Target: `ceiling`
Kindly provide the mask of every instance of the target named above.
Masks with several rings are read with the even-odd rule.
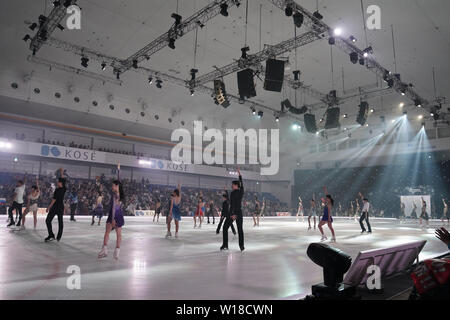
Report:
[[[187,127],[201,116],[208,127],[248,128],[252,127],[281,128],[281,145],[286,153],[293,145],[307,143],[311,136],[290,131],[291,120],[285,118],[276,124],[272,114],[265,113],[262,120],[255,119],[246,105],[232,104],[227,110],[215,105],[210,96],[199,93],[191,97],[187,89],[165,82],[161,90],[149,85],[144,76],[130,71],[121,76],[122,86],[98,81],[71,73],[49,69],[26,60],[30,52],[22,38],[27,33],[34,34],[28,28],[28,23],[35,22],[40,14],[48,15],[52,8],[52,0],[16,0],[3,3],[0,18],[2,49],[0,53],[1,86],[0,94],[15,98],[52,106],[52,116],[68,122],[67,110],[84,112],[85,116],[76,119],[81,126],[105,126],[105,121],[100,125],[98,116],[115,120],[108,123],[112,129],[122,130],[130,125],[117,125],[120,121],[139,122],[132,134],[147,136],[150,128],[175,129],[183,119]],[[405,83],[412,83],[419,94],[431,101],[435,97],[432,73],[433,66],[436,72],[437,96],[450,96],[450,66],[447,60],[450,52],[450,2],[446,0],[364,0],[364,5],[377,4],[381,7],[382,30],[367,31],[368,44],[374,47],[374,58],[388,69],[394,70],[392,27],[394,31],[397,70]],[[55,30],[52,36],[68,42],[93,49],[122,59],[126,58],[168,30],[174,21],[170,16],[177,8],[177,0],[79,0],[78,4],[82,9],[82,30]],[[353,65],[346,54],[333,47],[333,79],[331,75],[331,52],[327,41],[321,40],[300,48],[295,52],[286,53],[293,72],[296,64],[302,73],[301,81],[327,94],[334,87],[342,97],[343,91],[366,85],[372,86],[381,82],[374,74],[358,64]],[[228,17],[218,16],[209,21],[204,28],[198,30],[196,67],[201,75],[214,70],[213,66],[223,66],[240,57],[245,37],[245,0],[239,8],[230,8]],[[267,44],[272,45],[294,37],[292,18],[287,18],[283,12],[266,0],[251,0],[249,4],[247,36],[250,53],[256,53]],[[358,39],[357,45],[362,49],[366,47],[360,0],[318,0],[319,9],[328,25],[342,28],[346,36],[353,35]],[[195,30],[177,40],[175,50],[166,47],[140,65],[185,79],[189,78],[189,71],[194,65]],[[378,123],[380,115],[394,118],[403,112],[397,105],[404,100],[397,93],[368,100],[375,111],[370,117],[369,123]],[[295,101],[294,91],[287,87],[280,93],[264,91],[261,80],[257,80],[257,96],[251,100],[276,109],[285,97]],[[79,56],[44,45],[36,56],[82,69]],[[186,19],[211,1],[204,0],[178,1],[178,13]],[[53,95],[56,90],[61,90],[63,95],[71,97],[77,95],[101,102],[101,108],[94,112],[88,100],[74,106],[72,101],[56,102]],[[340,121],[343,126],[354,124],[358,100],[341,106],[341,113],[353,115]],[[46,118],[46,113],[36,113],[36,108],[8,108],[8,112]],[[237,95],[236,74],[225,76],[227,92]],[[98,62],[90,61],[87,70],[113,77],[112,70],[101,71]],[[123,112],[126,107],[133,109],[131,114],[137,114],[145,108],[146,116],[135,121]],[[311,104],[319,101],[297,93],[297,105]],[[310,11],[316,11],[316,0],[304,0],[299,3]],[[113,112],[108,107],[107,95],[113,95],[117,107]],[[11,82],[18,82],[24,89],[12,93]],[[38,98],[31,90],[37,86],[42,86]],[[297,34],[308,31],[304,26],[297,30]],[[169,123],[166,119],[172,115],[175,121]],[[424,112],[412,107],[411,113]],[[315,117],[320,118],[325,110],[321,110]],[[154,119],[155,114],[161,115],[159,120]]]

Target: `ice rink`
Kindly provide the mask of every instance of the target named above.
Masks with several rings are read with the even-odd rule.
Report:
[[[17,232],[5,227],[6,216],[2,216],[0,232],[0,299],[7,299],[246,299],[299,299],[310,293],[311,285],[322,281],[322,269],[310,261],[306,254],[307,245],[321,240],[319,230],[307,230],[307,222],[296,221],[295,217],[273,217],[262,219],[260,227],[254,228],[252,220],[246,217],[244,225],[246,251],[240,253],[236,237],[230,233],[229,251],[219,252],[222,236],[215,234],[216,225],[204,224],[201,229],[193,229],[193,219],[183,216],[178,239],[165,239],[165,219],[161,218],[158,224],[152,222],[152,218],[140,217],[126,217],[126,223],[123,229],[123,240],[119,260],[115,261],[112,256],[115,243],[115,232],[111,234],[108,257],[99,261],[96,256],[101,248],[105,224],[90,226],[90,217],[77,217],[77,222],[70,222],[66,216],[64,234],[61,242],[43,243],[47,235],[43,216],[39,218],[37,231],[32,230],[32,219],[27,217],[27,229]],[[428,240],[420,256],[421,259],[438,255],[447,251],[446,246],[434,237],[434,227],[441,226],[440,221],[433,221],[430,228],[423,230],[419,228],[417,221],[402,224],[392,219],[372,219],[373,235],[360,234],[359,224],[352,219],[337,218],[334,225],[337,237],[335,246],[355,258],[359,251],[370,249],[387,247],[417,240]],[[69,276],[67,269],[71,265],[79,266],[81,273],[81,289],[68,290],[66,283]],[[330,231],[325,227],[326,233],[330,239]],[[57,226],[55,218],[54,229],[56,234]]]

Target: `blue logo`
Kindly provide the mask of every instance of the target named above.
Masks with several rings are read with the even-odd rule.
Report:
[[[54,146],[50,148],[51,147],[47,145],[43,145],[41,148],[41,155],[45,156],[49,156],[50,154],[54,156],[55,157],[59,157],[61,154],[60,150],[56,147]]]
[[[157,164],[159,168],[159,169],[163,169],[164,165],[162,161],[158,161]]]

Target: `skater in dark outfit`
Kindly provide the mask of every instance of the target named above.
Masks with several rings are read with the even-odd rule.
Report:
[[[242,201],[244,193],[244,188],[241,173],[238,167],[239,181],[232,181],[232,190],[230,197],[230,218],[226,218],[223,229],[223,243],[220,250],[228,250],[228,228],[232,225],[233,221],[236,221],[238,231],[239,241],[239,246],[241,251],[245,251],[244,242],[243,222],[242,205]]]
[[[212,214],[213,224],[215,224],[214,209],[214,202],[211,200],[208,206],[207,211],[207,224],[210,224],[210,220],[209,218]]]
[[[230,218],[229,209],[229,205],[230,205],[228,192],[226,189],[222,197],[223,199],[222,210],[220,219],[216,232],[217,235],[218,233],[219,235],[222,224],[225,220],[226,218]],[[236,234],[236,232],[233,224],[230,225],[232,226],[230,226],[234,235]]]
[[[52,230],[52,221],[56,214],[57,215],[58,221],[58,228],[57,241],[60,241],[63,233],[63,224],[64,202],[64,198],[66,191],[66,180],[64,177],[64,172],[62,168],[58,171],[60,172],[60,177],[58,178],[57,187],[55,191],[54,190],[54,195],[52,200],[49,206],[46,211],[48,214],[46,219],[46,223],[48,231],[48,237],[44,239],[46,243],[47,242],[55,240],[54,234]]]
[[[111,189],[111,196],[109,212],[106,224],[106,228],[104,236],[103,245],[101,250],[98,255],[99,259],[107,257],[108,253],[107,244],[108,246],[109,236],[111,231],[114,230],[116,231],[116,245],[113,256],[116,261],[119,257],[120,247],[122,239],[122,228],[124,224],[123,206],[125,201],[125,194],[123,190],[122,184],[120,181],[120,164],[118,164],[117,169],[118,176],[117,180],[113,181]]]

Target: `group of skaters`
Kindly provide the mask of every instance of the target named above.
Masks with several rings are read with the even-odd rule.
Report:
[[[412,210],[410,214],[410,219],[419,219],[419,225],[422,227],[429,226],[429,221],[430,217],[427,210],[427,204],[425,200],[421,196],[421,203],[422,203],[421,207],[420,216],[417,215],[417,208],[416,201],[413,200],[412,206]],[[441,217],[441,221],[443,224],[446,219],[449,226],[450,224],[450,213],[448,209],[448,203],[443,197],[442,199],[443,205],[443,209]],[[399,218],[402,223],[406,220],[405,207],[405,203],[401,202],[400,207],[400,214]],[[422,223],[425,222],[425,224]]]
[[[236,235],[235,222],[239,239],[239,246],[241,251],[245,250],[244,243],[242,201],[244,194],[244,188],[241,174],[238,168],[239,179],[232,182],[231,186],[232,190],[229,195],[226,189],[223,194],[222,212],[216,232],[219,233],[223,225],[223,243],[219,250],[228,250],[228,228],[232,229],[232,233]],[[59,242],[62,238],[64,226],[63,217],[68,202],[71,215],[71,221],[75,221],[74,215],[78,201],[75,188],[68,196],[69,201],[65,203],[64,198],[67,190],[65,172],[61,167],[56,173],[57,182],[51,201],[46,210],[47,214],[46,223],[48,235],[43,241],[50,242],[55,240]],[[120,249],[124,220],[123,207],[125,203],[125,195],[120,178],[120,163],[117,167],[118,177],[112,182],[110,202],[102,249],[98,254],[98,258],[104,258],[108,256],[108,242],[111,231],[116,230],[116,244],[113,256],[118,260]],[[40,191],[37,178],[36,184],[32,186],[31,192],[28,196],[25,212],[22,216],[26,181],[26,175],[23,180],[19,180],[14,190],[13,199],[8,211],[8,227],[16,226],[23,230],[27,213],[33,212],[34,218],[34,227],[36,229],[38,205],[37,205],[40,195]],[[173,220],[175,225],[175,238],[178,238],[179,226],[181,219],[181,213],[180,206],[182,198],[181,187],[179,183],[177,188],[171,194],[166,217],[167,231],[166,238],[172,238],[171,227]],[[104,212],[102,190],[99,190],[97,200],[94,207],[91,226],[95,223],[96,216],[99,224]],[[199,205],[195,218],[198,217],[201,226],[204,209],[202,201],[199,197]],[[159,221],[162,204],[157,199],[154,220]],[[58,232],[56,236],[53,232],[52,222],[56,215],[58,222]],[[15,210],[17,217],[17,225],[13,214]],[[213,224],[215,224],[215,219],[213,214]]]
[[[244,241],[242,203],[244,192],[244,188],[241,174],[238,168],[239,180],[232,181],[230,193],[225,189],[222,195],[222,207],[220,220],[215,233],[219,234],[223,225],[223,241],[220,250],[228,250],[228,228],[232,229],[233,234],[238,234],[240,251],[244,251]],[[124,213],[125,195],[120,178],[120,163],[117,167],[118,178],[111,183],[110,202],[102,249],[97,258],[105,258],[108,254],[108,242],[111,231],[116,230],[116,244],[113,256],[118,260],[122,236],[122,228],[124,224]],[[66,192],[66,181],[65,172],[61,167],[56,174],[57,181],[52,199],[46,210],[47,214],[46,223],[48,234],[44,242],[60,241],[63,233],[63,217],[67,204],[63,202]],[[12,203],[8,211],[9,222],[7,227],[16,226],[22,229],[25,223],[26,215],[32,211],[34,220],[34,229],[36,227],[38,208],[38,201],[41,195],[37,177],[27,198],[25,210],[22,215],[26,181],[26,175],[23,180],[19,180],[14,191]],[[324,197],[317,201],[314,195],[310,202],[308,214],[308,230],[311,230],[311,220],[316,230],[316,219],[319,220],[317,226],[322,236],[321,241],[327,240],[323,227],[327,225],[332,234],[331,242],[337,242],[333,226],[334,200],[324,186]],[[181,216],[181,206],[182,196],[181,185],[178,184],[177,188],[171,192],[170,198],[167,204],[166,219],[167,230],[166,238],[172,238],[171,226],[173,221],[175,225],[175,238],[178,238]],[[213,212],[213,201],[207,207],[200,192],[194,217],[194,228],[200,227],[206,212],[207,219],[212,215],[212,223],[215,224],[215,218]],[[363,205],[359,219],[362,233],[373,233],[369,220],[370,204],[368,199],[359,193]],[[102,190],[99,190],[93,210],[92,226],[97,216],[99,225],[104,214]],[[264,215],[265,201],[260,202],[256,196],[254,200],[253,217],[254,227],[259,226],[261,215]],[[75,188],[68,196],[69,209],[71,214],[70,221],[75,221],[74,216],[78,199]],[[420,225],[423,219],[428,224],[427,202],[422,198],[422,211],[420,217]],[[163,205],[158,198],[156,205],[153,221],[158,221]],[[304,208],[302,200],[299,196],[299,205],[297,213],[297,220],[300,214],[304,218]],[[55,238],[52,228],[52,222],[56,215],[58,222],[58,232]],[[443,216],[450,220],[447,202],[443,198],[444,208]],[[17,214],[17,225],[14,220],[13,211]],[[405,206],[402,202],[401,206],[403,215]],[[359,213],[359,205],[355,214]]]

